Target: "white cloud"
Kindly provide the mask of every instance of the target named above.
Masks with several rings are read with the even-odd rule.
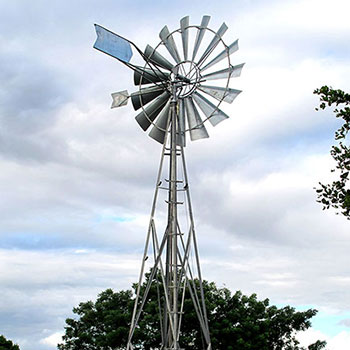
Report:
[[[46,337],[41,340],[40,339],[40,343],[45,344],[43,345],[48,345],[49,347],[56,348],[58,343],[62,342],[62,336],[65,334],[61,332],[57,332],[52,334],[51,335]]]
[[[318,340],[324,341],[325,340],[326,340],[328,344],[328,340],[331,338],[319,331],[312,328],[309,328],[308,330],[301,332],[297,333],[297,338],[300,342],[301,346],[303,346],[307,348],[307,346],[314,343]],[[328,350],[333,350],[328,347],[326,347],[330,349]]]
[[[349,346],[350,342],[350,332],[343,331],[338,334],[330,339],[329,338],[328,346],[330,350],[343,350],[347,348]]]
[[[298,333],[297,337],[301,345],[305,347],[319,340],[326,340],[327,344],[326,348],[329,350],[343,350],[348,348],[350,341],[350,332],[344,331],[340,332],[333,336],[329,336],[317,330],[311,328],[303,332]]]

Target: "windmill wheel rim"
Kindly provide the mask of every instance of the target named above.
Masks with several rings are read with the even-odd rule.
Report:
[[[222,98],[216,102],[216,107],[209,116],[203,118],[202,122],[198,124],[194,127],[189,127],[184,130],[185,134],[204,125],[219,109],[219,107],[223,101],[227,92],[228,91],[231,77],[229,74],[224,87],[225,91]],[[163,132],[170,132],[166,128],[162,128],[155,124],[156,117],[154,121],[149,116],[146,110],[141,98],[140,99],[141,109],[150,124],[155,127],[159,130]],[[231,67],[230,53],[229,55],[228,51],[228,47],[220,35],[219,38],[219,42],[223,47],[226,52],[226,58],[228,63],[228,67]],[[145,63],[143,67],[145,69],[154,66],[149,58],[145,58]],[[204,28],[199,25],[188,25],[183,29],[197,29],[197,31]],[[191,62],[197,67],[195,60],[188,60],[183,60],[176,64],[174,67],[178,66],[186,62]],[[181,28],[177,28],[168,34],[167,38],[171,36],[176,33],[181,33]],[[209,27],[203,29],[213,34],[213,37],[217,36],[217,32]],[[169,99],[171,95],[171,80],[167,80],[167,90],[169,93]],[[163,39],[154,48],[153,52],[158,52],[157,49],[164,45]],[[179,97],[179,99],[183,99],[191,96],[197,89],[199,84],[197,84],[195,88],[190,95],[183,97]],[[141,79],[138,85],[139,89],[138,91],[141,92],[142,88],[142,78]],[[158,85],[153,83],[150,87]],[[177,108],[179,108],[179,102],[177,102]],[[200,72],[201,72],[199,67],[199,75],[201,76]],[[213,53],[211,51],[208,57]],[[141,73],[141,77],[143,77],[143,73]]]

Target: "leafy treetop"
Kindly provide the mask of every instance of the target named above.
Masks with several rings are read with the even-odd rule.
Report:
[[[7,340],[3,335],[0,335],[0,350],[20,350],[19,346],[18,345],[13,343],[11,340]]]
[[[281,308],[270,305],[268,299],[260,301],[255,294],[246,297],[239,291],[233,294],[226,288],[218,288],[215,284],[204,281],[203,284],[209,322],[209,326],[213,349],[268,350],[305,350],[296,339],[296,332],[308,329],[311,325],[310,319],[318,312],[313,309],[300,312],[289,306]],[[117,292],[107,289],[98,295],[96,302],[89,301],[80,303],[73,311],[77,318],[68,318],[66,322],[65,333],[63,337],[64,343],[58,345],[58,350],[103,350],[122,349],[126,348],[129,327],[134,299],[134,295],[131,290]],[[133,339],[133,345],[135,349],[160,349],[161,339],[159,328],[159,305],[164,305],[158,301],[156,284],[152,284],[148,300]],[[195,311],[190,297],[186,295],[181,332],[181,348],[192,350],[198,350],[203,349],[202,336]],[[319,350],[325,348],[326,342],[319,341],[309,346],[308,350]]]
[[[320,104],[318,109],[325,109],[326,107],[335,106],[334,112],[336,118],[342,119],[343,123],[339,129],[335,133],[335,139],[339,143],[331,147],[331,154],[336,163],[336,169],[331,169],[332,173],[336,170],[339,175],[338,179],[329,184],[325,184],[319,183],[320,187],[316,189],[317,195],[317,201],[323,205],[323,209],[328,209],[332,207],[336,209],[338,214],[340,213],[350,220],[350,190],[348,185],[350,168],[350,147],[344,143],[350,129],[350,94],[338,89],[338,91],[327,86],[323,86],[319,89],[315,89],[314,94],[320,95]]]

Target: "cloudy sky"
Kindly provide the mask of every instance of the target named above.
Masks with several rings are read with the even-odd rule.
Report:
[[[328,340],[330,350],[346,349],[350,341],[350,237],[349,222],[331,212],[324,212],[315,201],[314,186],[332,179],[329,151],[337,124],[331,112],[314,112],[318,101],[312,90],[325,84],[350,91],[350,24],[348,17],[350,6],[346,0],[226,1],[127,1],[117,0],[36,1],[14,0],[0,2],[0,194],[0,333],[18,343],[22,350],[53,350],[63,331],[66,319],[78,302],[93,299],[106,288],[126,289],[137,279],[160,153],[159,145],[144,134],[133,118],[135,114],[131,106],[110,110],[110,92],[127,89],[134,92],[131,72],[117,61],[91,48],[95,40],[94,22],[133,40],[142,50],[148,42],[153,47],[159,42],[158,32],[166,23],[171,30],[178,28],[180,18],[189,14],[191,24],[199,24],[202,15],[211,14],[210,28],[217,29],[224,20],[229,28],[224,38],[228,44],[239,37],[241,49],[231,57],[234,64],[246,62],[241,78],[234,80],[232,87],[245,91],[225,110],[232,118],[209,130],[211,138],[190,143],[186,149],[194,209],[204,278],[231,289],[256,294],[280,306],[288,304],[301,310],[312,307],[319,310],[311,330],[300,337],[305,344],[319,338]]]

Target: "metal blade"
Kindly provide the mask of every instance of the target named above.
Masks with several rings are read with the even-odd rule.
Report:
[[[183,48],[184,56],[184,60],[187,60],[188,54],[188,36],[189,16],[186,16],[180,20],[181,33],[182,39]]]
[[[203,71],[207,69],[217,63],[224,59],[226,57],[230,55],[238,50],[238,39],[226,48],[217,56],[215,58],[202,68],[201,67],[201,71]]]
[[[166,92],[162,92],[164,93],[158,97],[141,112],[135,117],[136,120],[144,131],[146,131],[151,124],[155,119],[171,96]]]
[[[114,93],[111,94],[113,101],[111,107],[111,108],[115,108],[127,105],[128,99],[130,97],[127,90],[122,90],[124,91],[121,91]]]
[[[185,105],[188,121],[191,140],[193,141],[204,138],[208,138],[209,136],[205,127],[202,122],[201,118],[197,110],[191,97],[187,97],[186,99],[185,97]]]
[[[203,38],[205,31],[205,30],[207,27],[211,17],[209,16],[203,16],[202,19],[199,31],[197,33],[195,41],[193,53],[192,58],[193,61],[195,57],[199,48],[201,42]]]
[[[179,146],[185,147],[186,145],[186,139],[185,135],[186,125],[186,121],[185,116],[186,116],[184,100],[180,98],[179,102],[178,125],[178,131],[176,139],[176,144]]]
[[[192,96],[195,101],[206,117],[209,118],[210,123],[214,126],[215,126],[222,121],[229,118],[229,116],[219,109],[202,95],[197,92],[195,92]]]
[[[242,91],[240,90],[225,88],[212,86],[208,86],[200,85],[198,89],[208,94],[216,99],[220,101],[222,100],[229,103],[232,103],[233,101]]]
[[[103,52],[123,62],[129,62],[132,56],[132,51],[130,43],[125,39],[99,25],[95,24],[95,28],[97,36],[96,42],[94,44],[94,48]]]
[[[161,67],[171,71],[174,66],[165,58],[149,45],[147,45],[144,53],[147,58],[153,63]]]
[[[147,84],[165,81],[169,79],[170,75],[170,74],[165,72],[161,72],[155,69],[154,72],[152,69],[140,67],[135,66],[134,77],[134,83],[137,87],[140,84]]]
[[[174,59],[176,63],[179,63],[181,60],[179,54],[177,50],[176,44],[173,38],[170,34],[169,30],[167,26],[164,26],[159,35],[165,46],[170,54]]]
[[[148,103],[153,100],[164,92],[163,88],[158,86],[154,86],[154,87],[145,88],[131,94],[131,99],[134,109],[137,110]]]
[[[224,34],[228,28],[226,24],[224,23],[223,23],[207,48],[198,62],[198,64],[199,64],[205,60],[215,48],[218,44],[219,43],[221,38]]]
[[[244,64],[245,63],[234,66],[232,66],[232,65],[228,68],[218,71],[204,75],[201,77],[201,81],[212,80],[223,79],[227,79],[230,75],[231,79],[233,77],[239,77],[241,73]]]
[[[167,127],[168,123],[170,108],[170,100],[169,100],[161,111],[154,125],[149,134],[150,137],[159,142],[162,144],[164,143],[165,135],[165,131]]]

